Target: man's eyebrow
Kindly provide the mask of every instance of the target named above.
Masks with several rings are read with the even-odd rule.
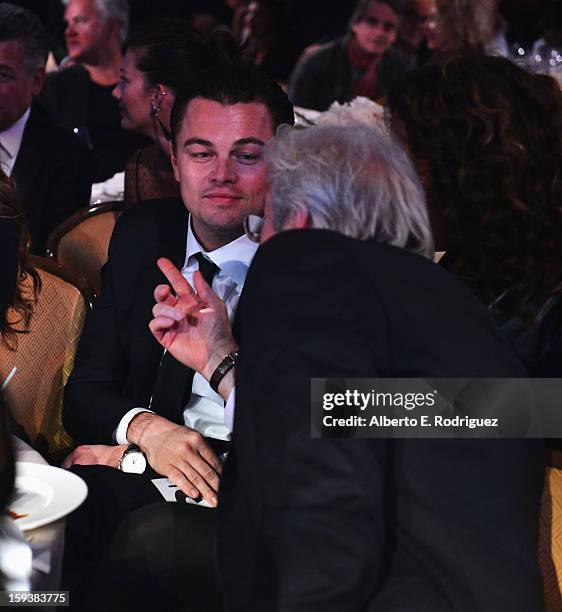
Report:
[[[190,146],[195,144],[208,147],[213,147],[213,143],[210,141],[203,139],[195,137],[193,138],[187,139],[184,143],[184,147]]]
[[[11,73],[15,73],[13,67],[7,64],[4,64],[0,63],[0,70],[11,72]]]
[[[241,146],[249,144],[255,144],[261,146],[265,146],[266,143],[260,139],[259,139],[255,137],[247,137],[238,140],[234,142],[234,146]]]
[[[245,137],[247,138],[242,138],[234,142],[232,146],[243,146],[249,144],[255,144],[259,146],[265,146],[265,142],[255,137]],[[213,142],[200,138],[195,137],[187,139],[184,143],[184,147],[192,145],[199,145],[209,147],[213,147]]]

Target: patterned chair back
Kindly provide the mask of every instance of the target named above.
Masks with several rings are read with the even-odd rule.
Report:
[[[107,260],[109,242],[116,222],[124,207],[124,202],[107,202],[79,211],[55,229],[49,238],[47,248],[48,256],[87,282],[97,296],[100,291],[100,270]]]
[[[41,279],[42,287],[32,318],[28,333],[18,334],[16,351],[10,350],[4,345],[0,345],[0,380],[5,380],[15,366],[17,371],[5,387],[4,395],[16,427],[24,431],[33,447],[45,456],[55,457],[73,446],[73,442],[62,426],[61,413],[63,388],[73,367],[74,358],[87,311],[90,307],[92,295],[83,282],[74,279],[58,265],[44,258],[31,257]]]

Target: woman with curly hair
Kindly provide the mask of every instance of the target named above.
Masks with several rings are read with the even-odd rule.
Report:
[[[438,250],[448,251],[442,263],[470,286],[491,311],[510,338],[532,376],[559,376],[562,372],[562,166],[562,92],[551,78],[526,72],[504,59],[476,54],[451,54],[411,73],[390,92],[388,103],[395,131],[407,144],[426,190],[430,217]]]
[[[30,264],[27,250],[29,238],[28,230],[24,224],[24,214],[21,202],[11,182],[5,174],[0,170],[0,257],[2,261],[2,275],[0,279],[0,343],[5,342],[10,348],[14,349],[17,343],[15,334],[23,332],[28,326],[31,318],[32,309],[37,297],[40,287],[40,280],[37,273]],[[28,275],[32,281],[32,291],[25,289],[23,284]]]

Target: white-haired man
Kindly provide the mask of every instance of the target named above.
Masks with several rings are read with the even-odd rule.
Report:
[[[315,128],[289,132],[266,147],[272,185],[262,233],[262,244],[251,266],[233,326],[241,354],[236,365],[236,399],[233,449],[226,463],[219,496],[218,553],[227,611],[384,611],[449,612],[453,610],[542,610],[541,582],[537,567],[535,531],[543,476],[540,442],[527,440],[438,439],[432,440],[311,438],[311,378],[517,377],[524,371],[487,312],[467,289],[431,261],[431,239],[423,193],[411,163],[398,145],[377,130],[359,126]],[[157,287],[152,332],[179,359],[197,366],[232,401],[232,367],[225,376],[221,358],[238,346],[229,334],[222,304],[199,277],[195,277],[196,294],[167,260],[160,263],[175,289],[176,299],[164,287]],[[204,340],[205,351],[192,350]]]
[[[120,77],[120,70],[123,58],[121,48],[128,31],[128,20],[129,8],[126,0],[64,0],[66,25],[65,33],[68,55],[60,71],[48,75],[41,97],[42,102],[61,124],[70,128],[87,143],[92,151],[92,163],[91,172],[93,182],[101,182],[123,170],[127,160],[134,151],[148,143],[147,139],[122,129],[120,123],[121,118],[117,102],[111,95]]]

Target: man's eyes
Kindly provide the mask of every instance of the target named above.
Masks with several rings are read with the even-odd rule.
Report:
[[[249,165],[255,163],[261,159],[261,155],[256,153],[250,152],[236,152],[235,157],[241,162]]]
[[[256,163],[262,159],[262,154],[248,151],[238,151],[233,153],[232,154],[232,158],[245,165],[251,165]],[[190,158],[196,161],[206,161],[216,156],[216,154],[211,151],[190,151],[188,153]]]
[[[207,159],[211,157],[211,153],[207,151],[193,151],[189,153],[190,157],[197,160],[203,160]]]
[[[14,74],[8,72],[4,72],[0,71],[0,82],[11,82],[16,80]]]

